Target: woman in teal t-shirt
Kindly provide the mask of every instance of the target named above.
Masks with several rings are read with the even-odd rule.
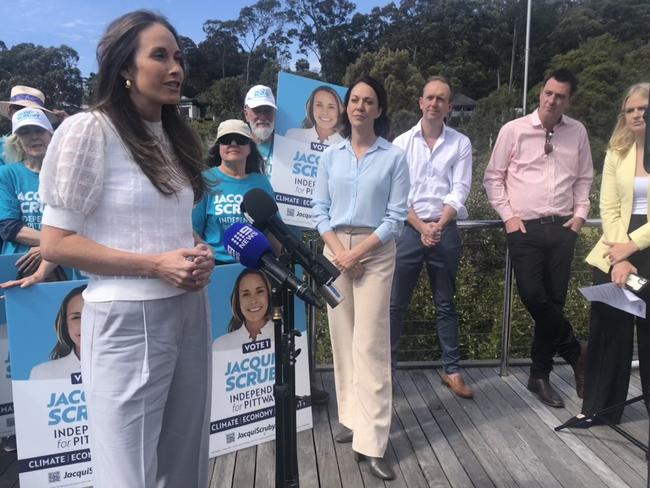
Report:
[[[12,115],[12,134],[5,143],[5,150],[17,160],[22,162],[1,166],[0,171],[0,236],[3,241],[2,254],[27,253],[17,265],[23,275],[31,274],[37,269],[41,261],[40,250],[40,236],[42,208],[38,192],[39,182],[39,175],[45,154],[53,133],[53,128],[43,111],[32,108],[23,108]]]
[[[218,128],[216,141],[209,153],[209,165],[214,167],[203,173],[209,190],[204,197],[193,209],[193,225],[195,232],[213,248],[217,265],[237,262],[224,250],[223,239],[224,231],[234,223],[247,221],[240,212],[240,205],[245,194],[252,188],[261,188],[274,198],[274,192],[263,170],[263,161],[257,148],[252,139],[252,134],[248,125],[241,120],[231,119],[221,123]]]

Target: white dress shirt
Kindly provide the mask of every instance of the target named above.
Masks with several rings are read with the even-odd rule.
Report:
[[[408,165],[411,185],[408,197],[408,206],[421,220],[435,220],[440,219],[444,205],[449,205],[456,210],[458,218],[463,219],[469,217],[465,204],[471,187],[472,171],[472,146],[468,137],[445,125],[433,148],[429,148],[423,136],[420,120],[415,126],[395,139],[392,143],[405,151]]]

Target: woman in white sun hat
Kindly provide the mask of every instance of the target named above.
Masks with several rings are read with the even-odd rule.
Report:
[[[61,110],[50,110],[45,107],[45,95],[40,90],[27,86],[21,85],[17,85],[11,88],[9,101],[0,101],[0,116],[11,120],[14,113],[24,108],[32,108],[41,110],[52,124],[56,124],[69,115]],[[8,162],[16,162],[7,158],[3,147],[7,137],[0,137],[0,164],[4,164]]]
[[[0,167],[0,236],[3,240],[1,254],[13,254],[26,253],[17,263],[19,274],[30,275],[38,268],[41,260],[40,249],[40,235],[42,212],[42,206],[38,195],[39,177],[44,157],[52,137],[53,127],[43,110],[27,107],[14,112],[12,118],[12,135],[7,138],[5,149],[10,158],[18,162]]]

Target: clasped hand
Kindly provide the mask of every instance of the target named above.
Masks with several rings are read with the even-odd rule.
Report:
[[[212,249],[206,244],[200,243],[193,248],[179,249],[158,255],[156,265],[156,275],[160,278],[179,288],[189,291],[196,291],[201,289],[207,285],[210,281],[211,273],[215,265]]]
[[[607,241],[602,242],[609,247],[608,251],[603,254],[603,257],[608,258],[610,265],[614,265],[621,262],[625,261],[630,256],[639,250],[639,247],[631,240],[626,243],[611,243]]]
[[[442,227],[438,222],[426,222],[421,225],[420,231],[422,244],[427,247],[432,247],[439,243],[441,239]]]
[[[356,252],[352,249],[348,250],[342,249],[334,255],[332,262],[343,272],[349,273],[354,278],[360,278],[365,271],[363,266],[360,262]]]

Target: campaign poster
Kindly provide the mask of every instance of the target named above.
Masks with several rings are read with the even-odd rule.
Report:
[[[17,459],[20,487],[27,488],[89,486],[93,481],[90,450],[90,435],[87,419],[88,414],[81,376],[79,356],[81,310],[83,306],[82,291],[86,281],[70,281],[38,284],[25,289],[11,288],[6,291],[6,309],[11,360],[17,442]]]
[[[287,224],[305,228],[313,228],[311,202],[314,192],[320,158],[323,152],[332,145],[342,141],[341,130],[341,116],[343,112],[343,101],[346,89],[340,86],[281,72],[278,79],[276,127],[273,148],[273,169],[271,180],[282,220]]]
[[[275,415],[273,387],[275,382],[275,353],[274,324],[270,319],[269,284],[260,271],[248,270],[239,264],[216,266],[208,290],[211,305],[213,345],[212,405],[210,429],[210,458],[275,439]],[[295,364],[296,382],[296,395],[303,398],[298,402],[296,430],[301,431],[312,427],[308,357],[308,346],[304,303],[296,297],[295,302],[294,327],[303,334],[295,339],[296,349],[302,349]]]
[[[15,434],[14,421],[14,412],[11,379],[11,370],[8,335],[6,321],[6,315],[4,299],[4,290],[0,288],[0,332],[0,357],[1,363],[0,368],[0,438],[5,438]],[[7,255],[0,255],[0,283],[17,278],[16,261],[24,254],[9,254]]]

